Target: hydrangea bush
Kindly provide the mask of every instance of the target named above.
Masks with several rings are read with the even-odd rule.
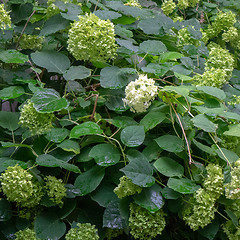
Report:
[[[149,240],[210,239],[231,240],[239,239],[240,233],[240,68],[239,60],[240,48],[239,2],[235,0],[114,0],[36,0],[7,0],[0,4],[0,206],[0,239],[58,240],[131,239]]]

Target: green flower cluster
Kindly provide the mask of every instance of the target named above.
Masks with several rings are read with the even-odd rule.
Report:
[[[33,103],[29,100],[28,101],[25,105],[24,105],[20,111],[20,116],[19,123],[24,127],[28,127],[31,132],[32,135],[41,134],[45,133],[46,132],[53,127],[52,124],[52,122],[54,118],[54,114],[52,113],[43,113],[37,112],[37,111],[34,107]]]
[[[229,105],[233,105],[233,106],[237,104],[240,104],[240,96],[234,95],[234,94],[230,97],[232,97],[232,100],[226,103]]]
[[[219,165],[210,164],[206,167],[207,171],[207,176],[203,183],[203,188],[201,188],[193,194],[193,197],[189,199],[189,204],[184,208],[183,213],[183,220],[189,225],[191,229],[195,231],[200,227],[204,228],[206,226],[213,220],[216,211],[215,204],[216,200],[219,198],[223,191],[223,184],[224,176],[222,172],[222,169]]]
[[[69,32],[68,45],[68,49],[73,56],[78,60],[102,61],[106,61],[112,59],[116,56],[117,45],[115,41],[114,25],[108,20],[102,20],[95,15],[91,13],[84,16],[79,16],[79,21],[75,21],[71,26]]]
[[[62,180],[63,179],[57,179],[56,177],[52,176],[47,176],[45,179],[46,183],[45,188],[50,199],[51,200],[56,204],[61,205],[63,204],[63,199],[66,195],[66,187],[65,189],[64,184]]]
[[[235,167],[232,168],[231,173],[231,181],[225,185],[225,196],[230,199],[240,199],[240,160],[237,160],[235,163]]]
[[[106,232],[105,237],[107,240],[111,240],[118,237],[119,236],[123,234],[123,230],[121,229],[117,229],[107,228]]]
[[[240,226],[235,226],[231,220],[229,220],[225,223],[224,223],[222,227],[224,232],[227,236],[229,240],[239,240],[240,238]]]
[[[193,38],[189,31],[187,27],[181,29],[178,31],[177,40],[178,38],[177,45],[177,46],[181,48],[187,45],[192,45],[196,46],[196,47],[200,45],[200,44],[199,40]]]
[[[8,201],[15,202],[22,207],[26,207],[30,208],[35,206],[38,205],[43,195],[43,190],[39,183],[38,182],[33,180],[33,176],[25,170],[18,165],[16,165],[13,167],[9,166],[5,171],[0,177],[3,192],[7,197]]]
[[[120,182],[118,186],[114,189],[114,192],[120,199],[125,197],[127,196],[134,195],[136,193],[140,193],[142,190],[143,189],[139,186],[131,182],[133,181],[126,176],[124,176],[120,178]]]
[[[130,214],[129,221],[130,233],[135,239],[146,240],[150,240],[154,238],[158,235],[160,235],[165,227],[166,223],[164,216],[164,212],[161,209],[154,213],[150,213],[149,211],[144,208],[141,207],[134,203],[130,203]]]
[[[190,7],[195,7],[200,0],[179,0],[177,5],[179,9],[183,9],[182,10],[187,8]]]
[[[20,48],[23,49],[33,49],[33,50],[35,49],[40,50],[42,48],[42,44],[44,41],[44,37],[41,37],[37,35],[33,35],[23,34],[20,39],[19,44]],[[15,41],[18,40],[18,36],[15,40]]]
[[[223,32],[222,37],[222,38],[225,42],[229,42],[232,46],[238,49],[240,49],[240,34],[237,28],[236,28],[232,26],[233,27],[231,27],[227,30]]]
[[[162,3],[161,7],[163,12],[166,16],[168,16],[176,9],[176,5],[174,1],[172,0],[166,0]]]
[[[10,12],[7,12],[4,8],[4,4],[0,4],[0,29],[4,30],[5,29],[6,29],[7,24],[10,28],[11,24],[11,19],[9,13]]]
[[[141,4],[137,1],[139,0],[129,0],[128,2],[123,5],[125,5],[135,7],[142,8]]]
[[[17,240],[40,240],[40,239],[36,237],[36,233],[32,230],[28,228],[27,228],[23,230],[21,230],[15,233],[16,238],[14,239]]]
[[[137,80],[131,82],[126,86],[125,91],[125,97],[123,100],[124,103],[129,106],[131,111],[140,113],[141,112],[145,112],[150,105],[151,105],[151,101],[154,99],[158,92],[158,88],[155,84],[154,80],[147,77],[147,75],[143,75],[141,74]]]
[[[99,238],[97,231],[94,225],[92,225],[89,223],[84,223],[82,224],[78,223],[76,228],[71,228],[66,235],[65,239],[68,240],[98,240]]]

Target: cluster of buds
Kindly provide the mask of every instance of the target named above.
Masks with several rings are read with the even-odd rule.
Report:
[[[40,240],[40,239],[36,237],[36,233],[34,232],[35,231],[28,228],[27,228],[23,230],[21,230],[15,233],[16,238],[14,239],[17,240]]]
[[[166,0],[162,3],[161,7],[164,14],[168,16],[176,9],[176,5],[174,1],[172,0]]]
[[[33,35],[23,34],[20,39],[19,41],[19,45],[22,50],[25,49],[29,49],[36,50],[34,49],[40,50],[42,47],[42,45],[44,41],[44,37],[42,35],[42,37],[37,35]],[[18,37],[16,37],[15,41],[19,40],[18,39]]]
[[[139,0],[129,0],[128,2],[123,5],[125,5],[135,7],[142,8],[141,4],[137,1]]]
[[[5,29],[6,29],[7,24],[10,28],[11,24],[11,19],[9,13],[10,12],[7,12],[4,8],[4,4],[0,4],[0,29],[4,30]]]
[[[200,0],[179,0],[177,5],[179,9],[182,9],[183,10],[189,7],[195,7]]]

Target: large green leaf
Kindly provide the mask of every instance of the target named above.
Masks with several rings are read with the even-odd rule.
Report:
[[[37,216],[34,222],[34,230],[36,234],[37,237],[41,239],[56,240],[61,238],[64,234],[66,230],[66,226],[65,223],[60,220],[55,212],[51,212],[49,211],[47,212],[43,212]]]
[[[240,124],[233,124],[228,126],[229,130],[224,132],[224,135],[231,136],[233,136],[240,137]]]
[[[66,140],[65,140],[59,144],[57,144],[58,147],[63,149],[64,151],[73,152],[76,154],[79,154],[80,152],[80,147],[78,143],[78,142],[68,139]]]
[[[17,164],[23,168],[26,169],[27,167],[27,163],[24,162],[19,160],[15,160],[10,158],[5,157],[1,157],[3,158],[0,158],[0,173],[4,171],[10,166],[15,166]]]
[[[69,134],[70,131],[68,129],[64,128],[52,128],[51,131],[50,131],[46,134],[46,138],[50,141],[54,142],[55,143],[59,143],[63,141]]]
[[[227,162],[233,163],[239,159],[239,156],[234,152],[224,148],[221,148],[221,152],[219,149],[216,149],[216,152],[218,156],[222,159]]]
[[[157,211],[161,208],[162,208],[164,204],[164,200],[161,194],[161,187],[156,184],[155,184],[149,188],[144,188],[140,194],[134,196],[134,201],[139,205],[144,208],[146,208],[149,212],[153,213]]]
[[[218,88],[209,86],[197,86],[197,89],[202,91],[209,95],[213,96],[221,100],[224,100],[226,97],[226,95],[224,91]]]
[[[123,15],[119,13],[114,11],[108,10],[96,10],[98,11],[94,11],[94,14],[100,18],[100,19],[105,20],[110,19],[108,20],[116,19],[122,16]]]
[[[144,126],[127,126],[122,130],[120,138],[124,145],[128,146],[129,147],[134,147],[138,146],[142,144],[145,138]]]
[[[10,86],[12,87],[7,87],[1,90],[0,91],[0,99],[4,100],[13,99],[18,97],[24,94],[25,92],[23,88],[19,86]]]
[[[168,177],[175,177],[173,176],[179,177],[183,176],[184,172],[184,167],[177,162],[170,158],[166,157],[161,157],[154,163],[154,167],[162,174]]]
[[[165,63],[159,64],[155,63],[151,63],[149,64],[145,67],[143,67],[141,68],[143,72],[152,73],[157,74],[155,75],[163,76],[172,68],[172,64],[170,63]]]
[[[218,127],[218,125],[213,123],[213,122],[208,119],[205,115],[201,114],[200,114],[196,116],[192,119],[192,121],[195,127],[199,128],[207,132],[216,132],[216,130]]]
[[[138,152],[139,153],[132,157],[131,158],[130,162],[123,168],[119,170],[123,172],[124,172],[127,177],[131,179],[133,183],[142,187],[149,187],[153,185],[155,181],[154,177],[152,176],[153,174],[153,169],[151,165],[148,161],[147,159],[142,153]]]
[[[161,54],[160,58],[161,62],[165,62],[170,60],[174,60],[182,58],[184,55],[180,54],[182,53],[176,52],[166,52],[162,54]]]
[[[164,135],[156,139],[155,140],[160,147],[164,150],[171,152],[180,152],[184,150],[184,144],[183,140],[176,136],[172,135]]]
[[[77,173],[80,173],[80,171],[78,167],[72,164],[66,162],[62,160],[60,160],[56,158],[51,155],[47,154],[41,154],[43,155],[39,155],[36,159],[36,163],[41,166],[48,167],[58,167],[63,168],[70,171]]]
[[[144,52],[145,53],[155,55],[159,55],[167,51],[167,49],[165,45],[160,41],[154,40],[146,40],[148,41],[143,41],[140,45],[140,50]]]
[[[124,128],[128,126],[135,125],[137,125],[137,123],[133,118],[126,116],[118,116],[116,117],[115,117],[111,120],[110,121],[113,125],[119,128]]]
[[[63,109],[67,109],[69,105],[69,103],[66,98],[61,98],[58,92],[53,89],[44,89],[46,90],[39,91],[34,94],[31,100],[33,102],[34,106],[38,112],[45,113],[51,113],[57,111],[59,111]]]
[[[28,61],[28,56],[23,54],[16,50],[11,49],[11,50],[0,51],[0,61],[4,62],[5,63],[14,63],[23,64]]]
[[[162,122],[166,117],[167,116],[163,113],[156,111],[157,112],[154,111],[150,112],[144,116],[144,118],[140,121],[140,125],[144,126],[145,131],[147,131],[153,128]]]
[[[7,129],[10,131],[13,131],[17,129],[18,127],[19,129],[18,121],[19,123],[19,113],[13,112],[0,111],[0,127]]]
[[[109,88],[114,89],[121,88],[127,85],[128,83],[136,78],[136,70],[132,68],[121,68],[114,66],[112,67],[106,67],[101,70],[100,75],[100,82],[102,87],[105,88]]]
[[[89,135],[102,134],[103,131],[102,130],[98,124],[93,122],[89,121],[76,126],[71,130],[70,134],[70,138],[79,138],[81,136]]]
[[[98,187],[102,180],[105,174],[105,169],[101,167],[97,166],[95,166],[93,167],[87,171],[79,175],[76,179],[74,185],[76,188],[80,190],[80,195],[83,196],[88,194],[92,192]]]
[[[194,182],[189,179],[183,178],[179,179],[175,178],[169,178],[167,185],[170,188],[177,192],[184,194],[191,194],[197,191],[200,187],[200,186],[195,184]]]
[[[57,73],[64,74],[66,70],[70,67],[70,61],[67,56],[61,53],[53,51],[44,51],[42,52],[35,52],[31,54],[32,59],[35,64],[41,67],[46,68],[49,72],[53,72]]]
[[[83,66],[71,66],[63,75],[63,77],[67,80],[83,79],[89,77],[91,74],[91,69],[87,68]]]
[[[94,159],[98,165],[103,166],[110,166],[115,164],[119,162],[120,158],[120,154],[117,148],[110,144],[99,144],[95,146],[94,146],[89,153],[89,156],[93,158],[95,158]]]

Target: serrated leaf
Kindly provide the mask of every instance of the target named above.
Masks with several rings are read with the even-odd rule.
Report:
[[[163,121],[166,117],[167,116],[163,113],[155,111],[157,112],[154,112],[152,111],[145,115],[143,119],[141,120],[139,124],[143,126],[144,126],[145,131],[147,131],[154,128],[155,127]]]
[[[63,168],[70,171],[77,173],[80,173],[80,171],[78,167],[72,164],[66,162],[62,160],[60,160],[56,158],[51,155],[47,154],[41,154],[43,155],[39,155],[36,159],[36,163],[41,166],[48,167],[58,167]]]
[[[78,142],[72,140],[66,139],[68,140],[65,140],[59,144],[57,144],[57,148],[58,147],[64,150],[64,151],[73,152],[76,154],[79,154],[80,152],[80,147],[78,143]]]
[[[95,146],[94,146],[89,153],[89,156],[95,160],[98,165],[103,166],[109,166],[114,165],[119,162],[120,158],[120,154],[117,148],[110,144],[99,144]]]
[[[33,102],[34,106],[38,112],[45,113],[51,113],[57,111],[61,111],[59,110],[65,109],[69,106],[69,102],[64,98],[61,98],[58,92],[53,89],[44,89],[44,90],[36,92],[33,96],[31,100]]]
[[[19,86],[10,86],[12,87],[7,87],[1,90],[0,91],[0,99],[5,100],[13,99],[18,97],[24,94],[25,92],[23,88]]]
[[[25,55],[16,50],[10,49],[11,50],[0,51],[0,61],[4,62],[5,63],[16,63],[23,64],[29,60],[27,55]]]
[[[155,55],[159,55],[167,51],[167,49],[165,45],[166,44],[164,44],[160,41],[152,40],[148,40],[146,41],[142,41],[144,42],[140,43],[140,50],[144,52],[145,53]]]
[[[153,185],[155,181],[154,177],[152,176],[153,172],[153,169],[151,165],[143,154],[139,152],[137,155],[137,156],[131,158],[131,161],[123,168],[119,170],[123,172],[124,172],[127,177],[131,179],[133,183],[139,186],[144,187],[149,187]]]
[[[155,140],[160,147],[164,150],[171,152],[180,152],[184,150],[184,144],[183,140],[177,137],[178,136],[170,135],[164,135],[156,139]]]
[[[76,188],[80,190],[80,196],[83,196],[88,194],[95,190],[98,187],[102,180],[105,174],[105,169],[101,167],[97,166],[95,166],[93,167],[87,171],[79,175],[76,179],[74,185]]]
[[[89,135],[102,134],[103,132],[99,125],[96,123],[89,121],[76,126],[71,130],[70,134],[70,138],[79,138],[81,136]]]
[[[10,131],[14,131],[19,128],[19,123],[18,125],[19,119],[19,113],[13,112],[0,111],[0,127],[7,129]]]
[[[63,77],[67,80],[83,79],[89,77],[91,74],[91,69],[87,68],[83,66],[71,66],[70,69],[67,70],[63,75]]]
[[[177,192],[184,194],[191,194],[197,191],[200,187],[200,186],[195,184],[194,182],[189,179],[183,178],[179,179],[173,178],[169,178],[167,185],[170,188]]]
[[[53,51],[46,51],[38,52],[38,51],[31,54],[32,59],[35,64],[41,67],[46,68],[49,72],[53,72],[57,73],[64,74],[66,70],[70,67],[70,61],[67,56],[61,53]]]
[[[192,119],[192,121],[194,126],[203,130],[206,132],[216,132],[216,129],[219,127],[217,126],[219,125],[215,124],[208,119],[205,115],[201,114],[200,114],[196,116]]]
[[[170,158],[166,157],[161,157],[153,164],[156,169],[162,174],[168,177],[175,177],[173,176],[179,177],[183,176],[184,172],[184,167],[177,162]]]
[[[155,184],[149,188],[144,188],[140,194],[136,195],[133,196],[135,202],[142,207],[148,210],[149,212],[154,213],[163,207],[164,203],[164,200],[161,193],[161,187],[160,187],[156,184]]]
[[[129,147],[134,147],[138,146],[142,144],[145,138],[145,134],[144,127],[142,126],[126,126],[122,131],[120,137],[123,144]]]

